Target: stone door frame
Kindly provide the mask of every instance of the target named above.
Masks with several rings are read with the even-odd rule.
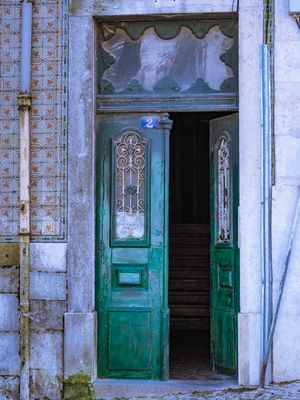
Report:
[[[127,0],[104,0],[100,2],[93,2],[89,0],[70,0],[69,33],[69,107],[68,168],[69,172],[68,189],[68,310],[65,314],[64,349],[64,373],[65,379],[77,377],[93,382],[97,379],[96,360],[97,356],[95,296],[95,136],[97,121],[95,109],[96,94],[95,85],[95,61],[96,47],[95,32],[96,18],[107,19],[120,18],[131,19],[133,9],[137,15],[149,16],[163,14],[178,14],[183,18],[188,18],[195,14],[205,14],[203,18],[215,16],[221,17],[230,15],[232,11],[232,0],[221,0],[214,2],[203,0],[151,0],[146,3],[139,0],[132,0],[129,8]],[[261,328],[260,217],[260,67],[260,47],[263,42],[263,1],[255,0],[249,6],[247,0],[240,0],[239,11],[239,118],[240,196],[239,219],[240,273],[240,311],[238,319],[239,366],[238,379],[241,385],[256,385],[259,380]]]

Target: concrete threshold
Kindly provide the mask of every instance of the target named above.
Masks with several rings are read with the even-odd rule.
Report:
[[[170,395],[178,393],[190,393],[196,391],[201,391],[206,390],[210,391],[234,388],[239,388],[238,381],[228,378],[225,379],[201,380],[188,380],[180,379],[163,381],[145,380],[106,379],[98,379],[94,384],[95,395],[97,400],[112,400],[118,398],[127,399],[133,397],[140,397],[151,396],[155,399],[158,396]]]

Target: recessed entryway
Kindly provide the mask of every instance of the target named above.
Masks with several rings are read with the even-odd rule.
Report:
[[[208,372],[211,361],[215,370],[235,376],[237,369],[237,342],[238,276],[234,273],[238,268],[236,187],[238,170],[237,159],[237,115],[226,115],[237,110],[237,57],[236,22],[230,19],[187,20],[169,19],[151,20],[104,22],[99,23],[98,70],[99,92],[97,98],[98,126],[96,137],[97,146],[96,279],[97,284],[96,295],[98,315],[98,377],[105,378],[169,379],[169,341],[171,337],[171,378],[180,374],[175,373],[174,364],[182,372],[180,364],[185,358],[190,360],[189,366],[203,364]],[[190,356],[180,345],[189,342]],[[177,175],[169,186],[169,170]],[[177,149],[173,149],[175,139],[178,138]],[[212,353],[211,360],[204,355]]]
[[[100,127],[102,133],[98,140],[99,158],[97,176],[105,177],[99,186],[98,238],[108,250],[99,252],[97,273],[102,277],[99,295],[101,307],[99,323],[99,364],[101,377],[153,379],[183,378],[206,379],[211,370],[234,376],[237,372],[237,314],[239,306],[239,257],[237,237],[238,181],[238,114],[225,115],[218,113],[183,113],[144,117],[137,113],[125,115],[102,115]],[[157,118],[160,126],[143,127],[144,118],[152,122]],[[171,370],[169,375],[169,338],[171,338]],[[173,117],[174,124],[170,147],[169,140]],[[168,272],[170,277],[168,294]]]
[[[173,121],[173,125],[170,143],[170,195],[169,256],[169,296],[170,318],[170,379],[225,379],[229,376],[213,373],[211,358],[210,323],[211,294],[210,273],[210,172],[209,121],[230,114],[219,112],[204,112],[202,113],[171,113],[170,117]]]

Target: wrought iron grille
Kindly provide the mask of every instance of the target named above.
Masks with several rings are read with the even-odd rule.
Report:
[[[120,135],[118,139],[114,141],[115,151],[115,222],[115,239],[119,240],[136,239],[143,239],[145,235],[145,180],[146,150],[147,142],[136,131],[127,131]]]
[[[218,186],[217,191],[217,219],[218,223],[217,236],[217,243],[226,243],[230,242],[231,238],[230,215],[230,151],[229,147],[228,138],[223,135],[220,140],[217,155]]]

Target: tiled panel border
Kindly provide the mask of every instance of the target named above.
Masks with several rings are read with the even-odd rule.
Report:
[[[68,0],[35,0],[33,10],[32,86],[31,149],[31,224],[33,241],[66,241],[67,197],[67,123],[68,75]],[[0,68],[0,101],[2,105],[0,115],[0,242],[18,241],[19,205],[19,126],[17,106],[17,97],[19,90],[21,8],[19,0],[0,2],[0,11],[3,22],[0,32],[1,37],[2,53]]]

